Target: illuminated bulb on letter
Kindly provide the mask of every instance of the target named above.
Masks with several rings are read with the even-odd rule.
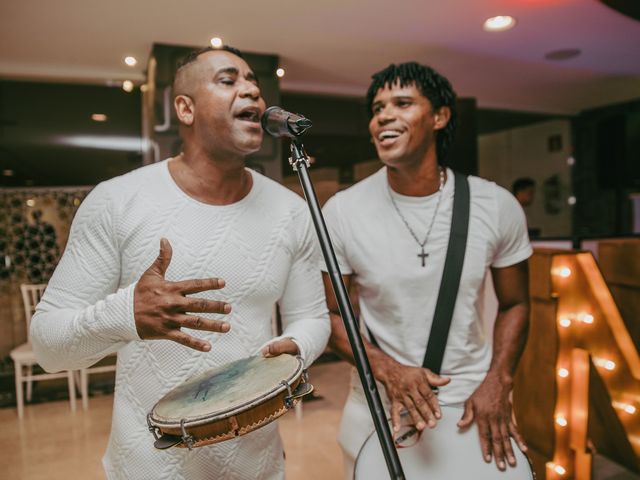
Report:
[[[560,327],[561,326],[567,328],[571,325],[571,321],[569,318],[563,317],[559,320]]]
[[[558,425],[562,427],[568,426],[567,425],[568,423],[566,418],[564,416],[560,415],[558,415],[555,420]]]
[[[578,315],[578,319],[584,323],[588,324],[592,324],[594,322],[594,318],[593,315],[585,313],[582,313]]]
[[[566,473],[566,472],[565,468],[560,465],[550,462],[546,463],[547,468],[550,468],[558,474],[562,476]]]
[[[635,406],[631,404],[625,403],[623,402],[613,401],[612,404],[613,407],[624,411],[629,414],[635,414],[637,410]]]
[[[555,472],[559,474],[560,475],[564,475],[566,472],[565,468],[560,465],[555,465],[553,468]]]
[[[611,360],[606,359],[604,358],[600,358],[594,357],[594,363],[598,366],[610,371],[614,370],[616,367],[616,363]]]
[[[557,372],[559,377],[565,378],[569,376],[569,372],[568,369],[564,368],[560,368]]]
[[[563,278],[566,278],[570,276],[572,272],[570,268],[566,267],[556,267],[558,268],[553,268],[551,272],[554,276],[555,275],[559,276]]]

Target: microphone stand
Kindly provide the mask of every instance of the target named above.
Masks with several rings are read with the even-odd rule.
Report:
[[[388,468],[391,480],[404,480],[405,478],[387,421],[382,403],[355,318],[348,294],[346,290],[324,219],[308,171],[309,166],[308,159],[303,146],[296,138],[292,138],[290,164],[297,173],[307,202],[318,237],[325,261],[354,357],[355,362],[373,420]]]

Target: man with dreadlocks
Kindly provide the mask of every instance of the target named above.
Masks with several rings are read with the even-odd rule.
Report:
[[[448,80],[430,68],[413,62],[388,67],[374,75],[366,97],[370,116],[369,130],[384,168],[329,200],[323,209],[346,286],[357,285],[360,315],[368,334],[365,345],[372,369],[390,413],[395,432],[404,418],[408,418],[418,431],[434,427],[443,414],[440,405],[460,406],[458,426],[463,430],[476,421],[485,462],[494,460],[500,471],[515,463],[510,436],[526,449],[513,420],[510,396],[514,371],[526,340],[529,312],[527,259],[532,253],[522,209],[509,191],[478,177],[468,177],[470,195],[468,233],[457,297],[451,297],[454,304],[440,375],[422,366],[429,337],[448,248],[455,190],[454,172],[443,165],[456,128],[456,96]],[[352,387],[343,414],[339,438],[345,458],[345,476],[351,479],[354,459],[373,426],[359,379],[352,374]],[[323,274],[332,324],[331,348],[353,363],[353,358],[327,273]],[[481,316],[484,289],[490,271],[499,305],[492,339]]]
[[[117,350],[118,358],[111,436],[103,461],[107,479],[177,479],[284,479],[283,451],[275,422],[248,435],[191,451],[180,448],[156,451],[145,417],[165,394],[191,377],[250,355],[300,354],[307,366],[322,353],[331,330],[318,269],[316,240],[304,200],[275,182],[245,167],[245,157],[261,148],[262,134],[260,119],[265,107],[255,74],[236,49],[205,49],[191,53],[177,70],[173,86],[175,106],[184,150],[177,156],[99,184],[83,202],[74,220],[67,247],[31,322],[31,337],[38,362],[49,371],[80,369]],[[271,319],[274,303],[279,303],[284,332],[281,338],[272,338]]]

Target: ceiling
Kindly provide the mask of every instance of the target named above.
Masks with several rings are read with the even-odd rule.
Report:
[[[347,95],[364,95],[371,74],[392,62],[415,60],[432,65],[449,78],[460,96],[476,97],[480,107],[567,114],[603,105],[640,98],[640,22],[617,12],[597,0],[314,0],[245,0],[241,1],[169,0],[34,0],[2,1],[0,5],[0,78],[104,83],[129,79],[144,83],[146,62],[153,43],[204,46],[214,35],[244,51],[278,54],[287,73],[281,82],[282,90]],[[512,15],[518,20],[515,29],[490,34],[482,29],[483,20],[493,15]],[[565,61],[544,59],[547,52],[577,47],[583,54]],[[141,62],[131,69],[122,62],[125,55],[135,55]]]

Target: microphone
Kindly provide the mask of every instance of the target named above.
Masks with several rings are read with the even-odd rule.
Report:
[[[289,137],[294,138],[303,134],[312,126],[312,122],[308,119],[300,115],[286,111],[277,106],[273,106],[266,109],[262,117],[261,122],[263,130],[273,137]]]

